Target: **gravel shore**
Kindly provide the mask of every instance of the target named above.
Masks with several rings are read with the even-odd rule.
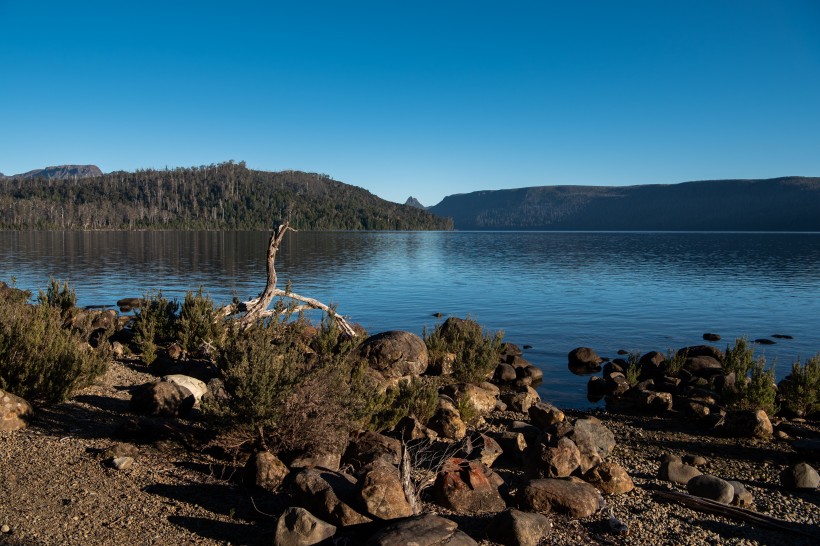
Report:
[[[271,544],[277,515],[290,503],[286,494],[272,495],[246,488],[238,478],[240,463],[220,456],[225,450],[209,449],[196,419],[146,429],[145,423],[127,411],[129,387],[154,379],[127,364],[114,362],[96,385],[82,390],[66,403],[39,409],[30,427],[13,433],[0,433],[0,545]],[[753,510],[789,522],[794,530],[820,535],[820,492],[790,492],[781,487],[779,473],[789,464],[804,460],[816,466],[818,462],[797,454],[787,440],[744,440],[707,435],[693,423],[682,418],[634,416],[596,411],[592,413],[614,432],[617,444],[611,459],[625,467],[637,486],[629,493],[605,498],[614,515],[630,528],[627,536],[611,533],[605,512],[579,521],[550,513],[553,529],[541,544],[716,545],[788,544],[798,546],[820,543],[817,539],[706,514],[656,498],[655,491],[686,490],[657,478],[660,457],[665,453],[699,455],[706,459],[701,471],[729,480],[740,480],[754,497]],[[101,453],[125,436],[141,450],[132,467],[120,471],[106,464]],[[483,531],[491,516],[458,516],[427,503],[426,508],[456,520],[461,528],[482,544],[494,544],[483,539]],[[820,438],[818,423],[790,422],[786,426],[792,438]],[[513,485],[522,479],[517,468],[500,468],[498,473]],[[487,420],[489,428],[522,415],[492,414]],[[589,414],[566,410],[570,418]]]

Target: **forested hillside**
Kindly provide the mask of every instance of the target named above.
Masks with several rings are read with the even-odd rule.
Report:
[[[236,229],[259,230],[270,229],[274,221],[286,218],[295,229],[310,230],[399,230],[452,229],[452,222],[419,209],[386,201],[363,189],[336,181],[324,175],[294,171],[270,172],[249,170],[243,163],[228,162],[216,165],[168,170],[141,170],[133,173],[115,172],[91,178],[61,180],[9,178],[0,180],[0,229]]]
[[[820,231],[820,178],[789,177],[763,180],[727,180],[692,182],[670,185],[652,185],[621,187],[583,186],[550,186],[479,192],[449,196],[428,210],[438,215],[453,218],[456,229],[588,230],[755,231]]]

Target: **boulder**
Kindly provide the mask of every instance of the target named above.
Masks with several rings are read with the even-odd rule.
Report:
[[[511,508],[497,514],[491,521],[487,529],[487,537],[494,542],[508,546],[537,546],[541,540],[549,534],[552,526],[548,518],[544,514],[524,512]]]
[[[525,461],[524,470],[527,478],[553,478],[570,476],[580,465],[581,457],[578,448],[573,441],[568,438],[560,438],[555,443],[550,443],[549,435],[545,434],[541,436],[537,442],[529,448],[525,454]]]
[[[711,356],[690,356],[685,359],[683,368],[695,376],[707,378],[716,375],[720,374],[723,372],[721,361]]]
[[[747,508],[751,506],[754,500],[752,495],[740,481],[728,480],[728,483],[734,488],[734,496],[731,504],[735,506]]]
[[[341,466],[341,454],[330,452],[310,452],[303,453],[292,460],[289,466],[293,470],[313,468],[323,469],[333,471],[338,471]]]
[[[342,458],[343,463],[350,466],[355,473],[364,467],[379,459],[383,459],[393,465],[398,465],[401,460],[401,444],[400,440],[382,435],[375,432],[365,430],[351,433],[350,440]]]
[[[380,457],[361,471],[361,477],[358,483],[357,491],[360,504],[366,511],[370,515],[376,519],[387,520],[412,516],[413,510],[405,495],[401,481],[399,469]]]
[[[525,379],[527,378],[531,380],[531,384],[536,385],[542,382],[543,378],[543,370],[533,365],[528,365],[521,368],[516,368],[516,374],[519,379]]]
[[[820,475],[816,469],[806,463],[799,463],[786,468],[781,474],[781,482],[786,489],[803,490],[816,490],[820,484]]]
[[[528,411],[531,422],[536,426],[543,429],[558,423],[564,421],[565,417],[564,413],[559,409],[547,403],[542,402],[538,402],[529,407]]]
[[[723,420],[723,424],[720,429],[725,433],[733,437],[742,437],[768,439],[773,435],[773,427],[765,411],[761,410],[737,410],[727,412]]]
[[[507,405],[509,410],[521,413],[528,413],[529,408],[533,405],[541,401],[540,397],[536,391],[531,387],[527,386],[522,386],[515,391],[504,393],[501,397],[502,401]]]
[[[503,383],[507,383],[515,381],[517,377],[516,369],[512,365],[505,363],[501,363],[496,366],[493,377],[496,382]]]
[[[628,473],[618,463],[607,461],[604,462],[588,471],[584,476],[584,480],[594,486],[605,495],[613,495],[626,493],[634,489],[634,484]]]
[[[552,511],[566,513],[572,517],[579,518],[591,516],[605,506],[603,499],[600,493],[595,487],[571,476],[570,478],[549,478],[532,480],[519,492],[519,504],[522,509],[545,513]]]
[[[370,367],[380,372],[384,377],[389,379],[422,374],[428,367],[428,352],[425,343],[418,335],[403,331],[388,331],[370,337],[359,348],[360,353],[368,362]]]
[[[595,351],[590,348],[584,347],[578,347],[569,352],[568,357],[568,367],[573,373],[580,374],[585,374],[594,373],[600,371],[603,360]]]
[[[404,416],[393,429],[392,433],[406,442],[421,440],[433,440],[438,436],[436,432],[430,429],[421,423],[413,416]]]
[[[207,392],[207,387],[205,382],[190,376],[178,374],[169,375],[163,376],[161,380],[174,383],[189,390],[193,395],[197,403],[200,402],[203,397]]]
[[[577,419],[569,436],[577,445],[580,455],[580,464],[581,472],[585,473],[595,466],[601,463],[611,452],[615,445],[614,434],[596,418],[591,417],[583,419]]]
[[[469,444],[471,449],[464,454],[464,458],[472,460],[477,460],[489,467],[503,454],[503,450],[497,441],[491,437],[479,432],[477,438],[471,438]]]
[[[721,340],[721,336],[719,334],[713,333],[704,333],[702,337],[706,341],[716,342]]]
[[[188,414],[193,407],[195,399],[191,391],[172,382],[161,381],[143,384],[137,387],[131,393],[130,409],[136,413],[165,417],[184,416]]]
[[[457,524],[452,521],[431,513],[400,521],[389,525],[374,535],[366,542],[366,546],[477,546],[478,543],[457,528]]]
[[[494,392],[477,385],[466,383],[449,384],[441,391],[459,404],[469,404],[474,409],[476,416],[485,416],[495,409],[498,398],[497,388]]]
[[[722,361],[724,357],[724,352],[714,346],[706,345],[698,345],[696,346],[690,346],[679,349],[677,353],[679,356],[690,357],[708,356],[720,361]]]
[[[617,372],[613,372],[607,376],[605,380],[605,384],[606,394],[612,396],[622,396],[630,390],[631,386],[623,373]]]
[[[666,360],[666,356],[658,351],[651,351],[644,354],[638,359],[638,365],[640,369],[639,380],[641,381],[662,376],[663,370],[663,366]]]
[[[727,504],[731,503],[735,495],[735,490],[733,486],[726,481],[714,476],[706,474],[701,474],[690,479],[686,484],[687,490],[691,495],[709,499],[723,504]]]
[[[597,376],[592,376],[589,380],[587,385],[588,397],[593,398],[599,399],[606,395],[608,390],[606,381],[603,377]]]
[[[33,408],[26,400],[0,388],[0,431],[15,431],[26,427],[33,414]]]
[[[658,474],[659,479],[682,485],[686,485],[691,479],[702,474],[702,472],[696,468],[680,461],[670,460],[661,463]]]
[[[506,504],[499,493],[498,488],[503,482],[500,477],[479,461],[473,461],[457,458],[452,458],[445,461],[437,475],[433,487],[433,494],[437,503],[449,509],[461,513],[496,512],[506,508]]]
[[[646,411],[653,413],[662,413],[673,409],[674,403],[672,394],[668,392],[657,392],[649,390],[635,389],[635,398],[640,406]]]
[[[288,507],[277,521],[273,544],[277,546],[308,546],[326,543],[330,544],[332,538],[336,532],[336,527],[317,518],[308,511],[300,507]]]
[[[316,469],[305,469],[298,473],[294,480],[294,495],[302,506],[326,521],[338,526],[347,526],[370,522],[370,518],[364,515],[354,508],[357,499],[356,482],[352,477],[342,473]]]
[[[427,424],[427,426],[441,437],[449,439],[459,440],[466,435],[467,428],[466,423],[462,420],[458,411],[452,407],[440,406]]]
[[[266,451],[261,451],[252,455],[248,460],[243,470],[243,476],[245,484],[256,486],[271,492],[277,491],[289,473],[288,467],[273,453]]]
[[[103,453],[101,458],[105,461],[109,461],[116,458],[127,457],[134,459],[138,456],[139,452],[138,448],[132,444],[120,442],[108,447]]]
[[[512,431],[503,431],[494,434],[494,438],[502,450],[502,455],[503,459],[511,463],[519,464],[523,462],[523,458],[528,445],[523,433]]]
[[[483,333],[481,326],[475,321],[468,319],[463,319],[456,317],[449,317],[442,324],[439,330],[440,335],[445,341],[452,343],[470,337],[480,337]]]

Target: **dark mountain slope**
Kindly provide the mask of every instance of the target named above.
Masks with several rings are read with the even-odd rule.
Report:
[[[446,197],[442,202],[427,210],[435,214],[453,218],[455,229],[625,230],[663,230],[814,231],[820,231],[820,178],[788,177],[764,180],[729,180],[692,182],[670,185],[654,185],[619,187],[583,186],[550,186],[480,192]]]
[[[92,178],[62,180],[9,178],[0,181],[0,229],[270,229],[275,221],[286,218],[294,228],[306,230],[386,230],[450,229],[452,225],[449,220],[437,217],[423,210],[386,201],[363,189],[333,180],[325,175],[295,171],[271,172],[249,170],[241,163],[230,162],[206,167],[168,170],[143,170],[132,173],[116,172]]]

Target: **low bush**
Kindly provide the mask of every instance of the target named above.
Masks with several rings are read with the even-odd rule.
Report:
[[[176,325],[177,338],[183,350],[190,354],[209,354],[217,351],[225,332],[225,324],[216,308],[212,299],[207,295],[203,294],[203,290],[201,286],[196,293],[188,291],[180,309],[179,318]]]
[[[727,347],[723,362],[723,369],[725,374],[735,373],[736,392],[725,392],[728,405],[733,408],[742,409],[763,409],[770,417],[776,413],[778,408],[776,403],[777,391],[773,366],[767,370],[765,356],[755,357],[753,348],[749,347],[745,338],[737,338],[734,347]]]
[[[388,389],[380,403],[383,408],[374,410],[370,419],[369,428],[375,431],[381,431],[391,429],[403,418],[409,416],[415,417],[421,424],[426,424],[433,415],[436,409],[438,401],[438,390],[432,385],[417,377],[399,381],[396,387]]]
[[[140,308],[136,310],[134,321],[134,335],[133,342],[141,356],[141,360],[144,365],[149,365],[156,359],[157,344],[174,340],[176,315],[179,305],[176,300],[169,300],[163,297],[161,292],[152,292],[145,295],[141,301]]]
[[[637,352],[629,352],[627,365],[624,371],[625,378],[631,387],[633,387],[638,384],[641,372],[641,367],[639,362],[641,354]]]
[[[53,402],[64,400],[74,389],[87,384],[106,371],[107,361],[104,353],[94,350],[84,341],[64,327],[60,307],[47,304],[31,306],[18,298],[7,298],[0,294],[0,387],[32,401]]]
[[[39,290],[38,299],[38,303],[59,309],[63,319],[70,318],[71,313],[76,305],[76,294],[73,288],[70,287],[67,281],[61,284],[58,280],[51,278],[48,286],[46,292]]]
[[[802,363],[798,360],[792,365],[791,374],[780,383],[779,393],[781,402],[784,408],[800,416],[804,416],[820,411],[820,353]]]
[[[440,359],[444,359],[447,353],[455,355],[452,378],[457,381],[476,383],[485,381],[487,377],[495,368],[499,361],[504,333],[500,332],[493,334],[487,333],[474,321],[468,318],[464,320],[451,318],[437,326],[430,334],[425,327],[423,336],[431,361],[435,362]]]

